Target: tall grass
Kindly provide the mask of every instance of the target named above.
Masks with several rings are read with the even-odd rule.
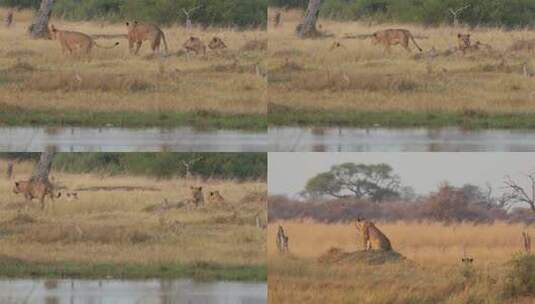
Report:
[[[335,247],[347,251],[363,250],[361,237],[350,224],[321,224],[310,221],[272,223],[268,228],[269,303],[371,303],[375,304],[390,303],[531,303],[535,297],[527,292],[511,294],[511,286],[526,288],[531,285],[519,284],[519,280],[533,280],[533,273],[527,273],[526,263],[522,262],[523,276],[519,276],[520,267],[515,270],[508,261],[521,252],[522,244],[521,231],[535,232],[535,227],[516,224],[496,223],[492,225],[475,225],[466,223],[454,225],[446,225],[430,222],[375,223],[389,237],[395,250],[407,257],[409,261],[379,265],[354,264],[328,265],[319,263],[317,259],[329,249]],[[275,241],[276,231],[279,224],[283,225],[289,235],[290,255],[279,255],[276,250]],[[465,254],[475,259],[472,265],[463,265],[460,260]],[[511,285],[510,277],[515,278],[515,285]]]
[[[412,24],[345,22],[320,19],[321,30],[331,36],[321,39],[299,39],[294,35],[296,24],[301,21],[302,11],[290,10],[282,13],[282,24],[278,27],[269,27],[269,67],[270,73],[269,96],[270,102],[296,109],[314,109],[319,111],[394,112],[451,112],[462,113],[468,111],[488,113],[533,113],[535,96],[531,89],[535,80],[523,75],[522,67],[525,62],[530,69],[535,70],[535,64],[528,50],[508,50],[518,41],[535,39],[533,32],[526,29],[508,30],[501,28],[481,27],[471,28],[443,26],[429,28]],[[342,39],[347,34],[364,36],[386,28],[405,28],[413,33],[418,43],[425,51],[424,55],[417,55],[414,45],[412,55],[398,46],[393,47],[391,54],[385,53],[383,47],[373,45],[369,39]],[[472,33],[472,39],[492,45],[492,51],[479,51],[467,54],[443,54],[457,45],[458,32]],[[434,48],[439,55],[432,60],[429,52]],[[334,41],[340,42],[342,47],[330,49]]]
[[[15,177],[10,181],[0,177],[0,230],[3,236],[0,240],[0,256],[19,259],[26,263],[61,266],[69,263],[97,265],[108,264],[124,264],[145,266],[164,265],[193,265],[197,263],[211,263],[224,266],[262,267],[266,262],[265,252],[266,244],[264,231],[256,226],[256,216],[265,224],[266,220],[265,195],[259,195],[267,190],[264,182],[248,182],[238,183],[231,180],[213,179],[208,181],[175,178],[166,180],[146,177],[122,175],[112,177],[89,174],[72,174],[53,172],[51,178],[63,193],[78,191],[79,200],[68,201],[65,196],[50,203],[45,212],[38,209],[36,200],[24,211],[25,199],[11,191],[13,180],[25,180],[30,176],[32,167],[31,163],[22,163],[15,167]],[[172,204],[191,197],[190,186],[204,186],[205,195],[210,191],[219,190],[226,200],[224,205],[208,204],[200,209],[178,208],[162,212],[144,212],[147,207],[160,204],[166,199]],[[0,162],[0,171],[5,167],[5,162]],[[155,267],[148,267],[150,271],[154,271]]]
[[[56,112],[58,117],[63,112],[97,113],[110,112],[166,113],[211,111],[230,114],[265,114],[264,92],[266,87],[264,79],[256,73],[256,67],[262,64],[264,49],[241,50],[249,41],[265,39],[265,30],[239,30],[228,27],[196,27],[189,31],[180,26],[163,27],[172,54],[168,57],[151,56],[152,51],[146,43],[138,56],[129,55],[128,42],[125,38],[97,39],[100,45],[111,45],[116,41],[120,42],[119,47],[111,50],[94,49],[90,58],[83,56],[64,56],[58,41],[30,39],[26,31],[31,19],[31,13],[27,11],[15,12],[15,25],[11,28],[0,27],[0,38],[4,43],[0,51],[0,104],[8,109],[16,108],[18,112],[45,111]],[[122,24],[110,24],[106,22],[73,22],[52,18],[51,23],[60,29],[78,31],[92,35],[99,34],[126,34],[126,26]],[[207,42],[214,36],[220,36],[229,47],[221,53],[210,52],[207,56],[187,56],[181,51],[182,45],[190,35],[197,36]],[[234,65],[234,69],[221,70],[216,67]],[[5,10],[0,9],[0,16],[5,15]]]

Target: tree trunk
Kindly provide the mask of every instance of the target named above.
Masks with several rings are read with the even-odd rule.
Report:
[[[40,160],[34,168],[34,170],[32,176],[30,180],[33,181],[37,181],[45,183],[49,183],[48,177],[51,169],[52,163],[54,156],[54,152],[43,152],[40,156]]]
[[[316,28],[316,23],[319,16],[319,13],[322,0],[309,0],[308,7],[304,18],[302,23],[297,26],[296,31],[298,37],[303,38],[308,38],[317,36],[320,34]]]
[[[29,28],[29,32],[31,37],[35,39],[49,39],[50,35],[48,27],[49,20],[52,12],[52,8],[55,0],[42,0],[40,8],[32,24]]]

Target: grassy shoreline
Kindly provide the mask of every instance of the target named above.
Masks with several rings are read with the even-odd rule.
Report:
[[[384,112],[378,111],[345,111],[305,110],[285,108],[284,110],[274,109],[268,115],[268,121],[269,125],[279,127],[288,126],[311,127],[342,127],[365,128],[375,127],[394,128],[426,128],[459,127],[465,129],[535,129],[535,113],[506,113],[466,112],[413,112],[391,111]]]
[[[265,114],[229,114],[212,111],[174,112],[147,112],[127,111],[105,112],[81,112],[73,111],[61,112],[49,110],[33,110],[29,111],[12,107],[1,105],[2,111],[0,111],[0,126],[7,126],[11,127],[20,126],[43,126],[47,127],[54,126],[58,127],[63,126],[90,127],[106,127],[110,126],[117,127],[133,128],[156,127],[169,128],[186,127],[190,126],[195,128],[204,129],[233,129],[249,131],[264,131],[267,127]]]
[[[107,278],[120,279],[170,279],[189,278],[200,281],[213,281],[217,280],[230,281],[267,281],[267,271],[266,266],[259,265],[255,266],[227,265],[222,265],[215,263],[210,263],[200,262],[192,264],[171,264],[173,263],[135,264],[97,263],[93,264],[72,262],[64,262],[42,263],[25,261],[20,259],[3,256],[0,259],[0,277],[9,278],[50,278],[91,279],[103,279]]]

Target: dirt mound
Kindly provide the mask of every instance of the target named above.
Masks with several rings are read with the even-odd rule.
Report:
[[[395,251],[374,250],[368,251],[345,252],[338,248],[331,248],[324,254],[318,258],[318,262],[325,264],[359,264],[378,265],[388,263],[399,262],[405,260],[407,259]]]

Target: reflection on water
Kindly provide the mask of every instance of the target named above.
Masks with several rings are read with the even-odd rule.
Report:
[[[483,152],[487,151],[498,152],[535,152],[535,132],[527,130],[466,130],[455,128],[431,129],[379,129],[319,128],[270,128],[269,133],[269,146],[272,151],[293,152]]]
[[[190,128],[168,129],[131,129],[109,128],[48,128],[16,127],[14,128],[0,128],[0,152],[39,152],[49,149],[55,149],[59,152],[158,152],[163,151],[188,152],[192,151],[199,152],[262,152],[267,150],[267,132],[248,132],[231,130],[200,131]]]
[[[200,283],[187,280],[165,281],[154,280],[148,281],[109,281],[73,280],[21,280],[9,281],[0,281],[0,303],[65,304],[131,304],[136,303],[147,304],[267,304],[267,284],[253,283],[218,282],[210,283]]]

